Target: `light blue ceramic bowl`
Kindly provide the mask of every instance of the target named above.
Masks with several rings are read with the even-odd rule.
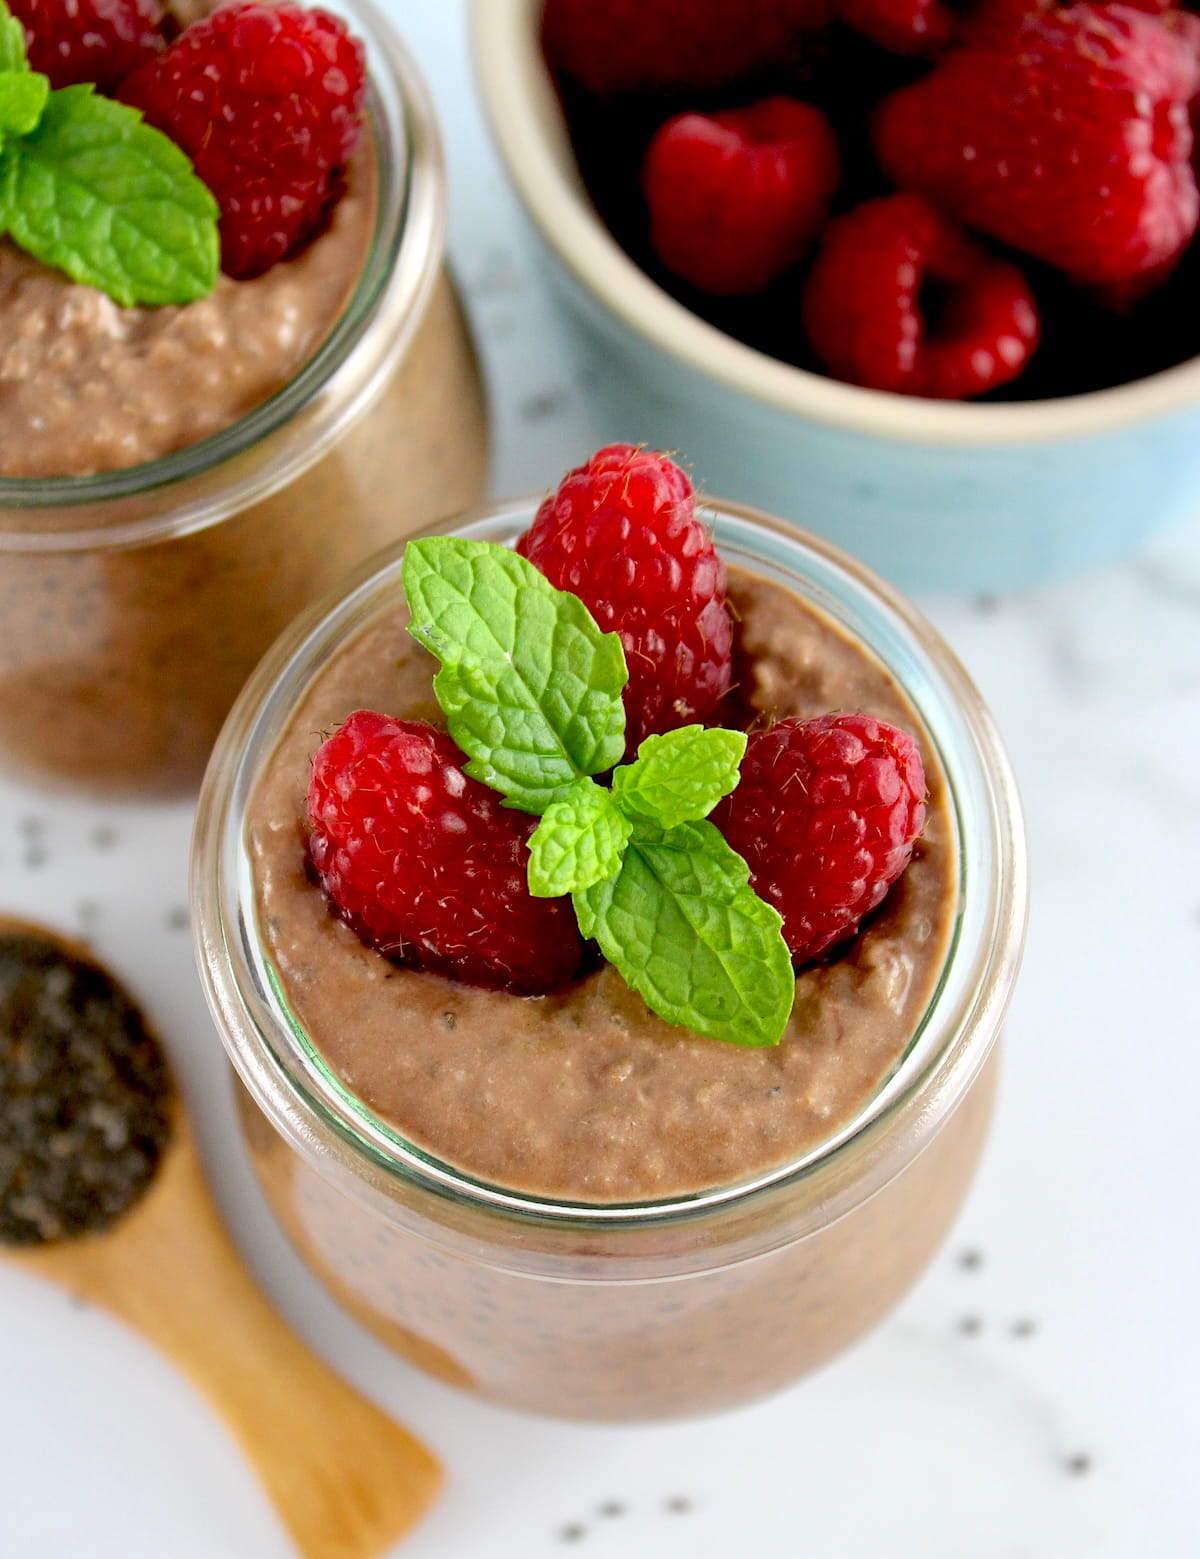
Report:
[[[603,410],[607,437],[677,450],[709,490],[761,507],[829,537],[908,591],[1000,592],[1063,574],[1128,551],[1162,524],[1200,510],[1200,359],[1118,389],[1049,401],[996,405],[925,401],[847,386],[772,359],[715,330],[668,296],[625,255],[598,219],[578,178],[561,113],[538,46],[539,0],[472,0],[472,26],[477,75],[497,145],[538,238],[548,278],[574,320],[587,377]]]

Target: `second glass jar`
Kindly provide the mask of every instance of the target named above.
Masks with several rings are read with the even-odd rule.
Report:
[[[437,129],[426,89],[403,47],[372,6],[362,0],[345,6],[352,27],[366,42],[371,72],[367,137],[372,141],[379,193],[374,225],[359,280],[329,337],[287,386],[228,428],[189,447],[123,470],[87,477],[0,481],[0,764],[20,777],[114,797],[169,795],[196,785],[222,720],[255,662],[298,611],[376,549],[479,499],[486,473],[486,420],[479,372],[466,324],[444,264],[446,188]]]

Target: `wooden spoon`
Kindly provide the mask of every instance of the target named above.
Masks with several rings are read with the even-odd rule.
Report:
[[[422,1444],[331,1371],[286,1324],[251,1277],[226,1232],[208,1190],[190,1123],[175,1097],[172,1133],[149,1188],[121,1219],[105,1231],[37,1246],[0,1246],[0,1257],[26,1271],[51,1280],[127,1322],[162,1349],[207,1396],[233,1431],[305,1559],[372,1559],[400,1538],[424,1514],[442,1484],[441,1466]],[[17,931],[52,940],[72,958],[98,968],[89,952],[39,927],[0,919],[0,932]]]

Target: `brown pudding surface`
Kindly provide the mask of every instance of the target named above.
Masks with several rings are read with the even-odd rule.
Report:
[[[295,256],[250,281],[237,281],[221,274],[211,295],[182,307],[122,308],[101,291],[71,282],[62,272],[47,268],[6,240],[0,241],[0,477],[14,479],[81,476],[130,467],[191,445],[226,428],[286,385],[326,338],[342,312],[364,262],[374,226],[377,187],[374,150],[368,133],[351,163],[347,191],[333,210],[328,228]]]
[[[176,507],[201,493],[185,483],[139,490],[131,508],[66,510],[96,542],[75,550],[16,551],[7,549],[0,525],[0,762],[28,781],[68,786],[115,798],[176,795],[197,784],[220,724],[254,664],[295,615],[371,552],[480,499],[486,470],[487,428],[478,365],[453,285],[443,269],[430,294],[372,317],[349,359],[394,339],[397,360],[373,401],[362,404],[328,451],[276,491],[199,530],[171,533]],[[325,231],[296,256],[248,283],[221,277],[212,296],[182,308],[122,310],[101,294],[45,270],[0,241],[0,477],[80,475],[151,459],[214,434],[283,387],[321,346],[347,305],[372,242],[378,201],[375,144],[368,137],[352,161],[347,190]],[[263,461],[290,457],[295,436],[288,424],[279,435],[214,465],[201,494],[217,500],[257,474]],[[162,519],[153,538],[132,548],[105,545],[108,522]],[[345,395],[336,381],[315,399],[314,436]]]
[[[606,964],[562,992],[535,1000],[485,992],[393,966],[338,921],[307,876],[302,814],[310,760],[322,737],[358,707],[438,721],[431,685],[434,663],[405,632],[406,612],[401,604],[350,642],[318,673],[267,766],[249,809],[247,831],[265,940],[293,1010],[316,1046],[350,1089],[413,1144],[471,1175],[526,1194],[588,1203],[630,1202],[681,1195],[746,1179],[803,1155],[831,1137],[870,1100],[900,1061],[929,1001],[944,962],[956,905],[955,848],[943,782],[925,746],[930,791],[929,820],[909,868],[872,921],[839,955],[799,974],[792,1019],[778,1048],[748,1049],[691,1035],[655,1017]],[[837,709],[865,710],[920,733],[916,715],[879,664],[790,592],[756,576],[733,570],[729,597],[740,623],[738,673],[743,695],[753,715],[813,715]]]

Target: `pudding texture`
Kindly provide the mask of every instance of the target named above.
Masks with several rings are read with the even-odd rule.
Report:
[[[250,281],[236,281],[221,273],[211,295],[184,306],[122,308],[106,295],[38,262],[7,240],[0,240],[0,315],[5,325],[0,347],[0,478],[27,479],[87,476],[137,465],[199,442],[231,425],[288,383],[329,334],[345,306],[368,251],[376,205],[375,158],[368,137],[351,164],[346,192],[333,209],[328,228],[296,255]]]
[[[249,808],[246,829],[266,950],[280,977],[288,1006],[328,1065],[367,1108],[414,1147],[473,1178],[526,1196],[584,1205],[641,1202],[686,1196],[752,1179],[817,1150],[858,1114],[895,1070],[919,1026],[945,960],[956,908],[956,848],[944,785],[932,753],[924,753],[930,785],[928,820],[911,864],[865,929],[833,955],[799,974],[792,1016],[779,1047],[751,1049],[695,1036],[656,1017],[605,962],[560,992],[534,999],[478,990],[391,964],[337,920],[309,872],[302,819],[311,756],[322,737],[359,707],[442,723],[431,687],[435,664],[407,633],[401,604],[350,642],[315,677],[266,768]],[[728,723],[848,709],[865,711],[921,734],[917,716],[881,665],[783,587],[734,569],[728,594],[738,628],[736,680],[740,708],[725,715]]]
[[[112,546],[85,505],[78,519],[95,537],[85,546],[7,549],[0,524],[0,762],[23,779],[116,798],[177,795],[196,785],[229,706],[259,657],[300,610],[372,551],[479,499],[485,478],[488,428],[478,365],[453,285],[443,268],[406,321],[373,320],[368,331],[404,331],[404,344],[391,375],[326,453],[280,489],[200,529],[173,535],[174,485],[157,486],[152,464],[132,503],[162,526],[137,546]],[[121,309],[95,290],[75,285],[0,242],[0,478],[71,477],[138,466],[219,433],[285,386],[318,350],[347,307],[374,240],[379,196],[374,138],[368,133],[351,163],[347,189],[324,231],[297,255],[249,282],[221,277],[211,296],[180,308]],[[249,475],[278,446],[269,440],[205,469],[206,491],[219,492]],[[314,404],[333,403],[325,385]]]

